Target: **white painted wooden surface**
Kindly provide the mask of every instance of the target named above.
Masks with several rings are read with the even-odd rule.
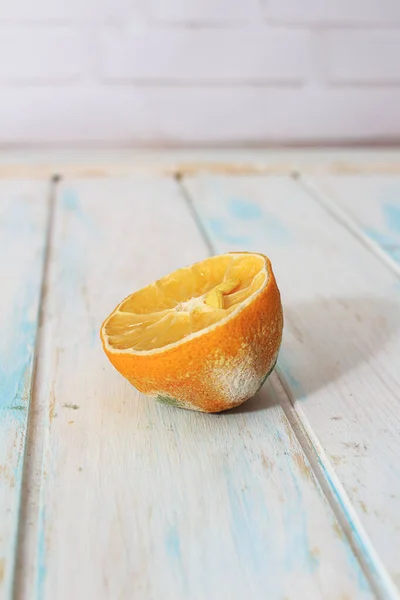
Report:
[[[0,599],[11,600],[17,546],[18,526],[25,446],[30,399],[34,350],[38,321],[39,302],[42,280],[48,208],[49,184],[27,181],[4,182],[0,183],[0,392]]]
[[[304,185],[329,205],[346,224],[357,233],[357,229],[370,240],[375,249],[381,250],[383,256],[388,258],[392,266],[400,275],[400,178],[395,176],[371,174],[367,177],[355,176],[331,176],[307,177],[303,178]]]
[[[281,289],[286,320],[284,342],[278,363],[280,373],[298,414],[313,443],[326,477],[353,530],[354,539],[370,566],[374,579],[379,582],[384,598],[398,597],[400,582],[399,555],[400,543],[400,412],[399,408],[400,386],[400,307],[399,282],[395,274],[367,249],[317,201],[295,181],[285,177],[215,177],[204,175],[183,181],[192,199],[202,225],[216,252],[243,249],[265,252],[271,257]]]
[[[0,177],[25,172],[44,181],[0,182],[0,600],[61,600],[73,598],[167,599],[284,598],[307,599],[400,598],[400,467],[400,371],[399,223],[399,152],[336,153],[200,152],[159,154],[123,153],[0,155]],[[102,320],[122,297],[159,276],[207,255],[233,249],[262,250],[271,256],[282,293],[286,319],[285,334],[278,370],[255,398],[237,410],[221,415],[201,415],[158,405],[140,395],[113,370],[103,354],[97,334]],[[58,185],[45,277],[43,318],[38,337],[36,331],[49,211],[49,175],[55,171],[77,176]],[[28,413],[23,407],[30,394],[35,336],[37,357],[25,468],[23,462]],[[230,176],[197,175],[178,181],[155,174],[226,169]],[[261,175],[271,172],[288,174],[300,170],[299,180]],[[233,176],[237,172],[261,173],[256,176]],[[140,172],[152,173],[145,177],[128,175]]]
[[[358,561],[316,479],[284,411],[287,397],[276,376],[270,379],[258,396],[241,408],[222,415],[205,415],[159,405],[139,394],[112,369],[102,352],[97,334],[102,320],[123,296],[166,272],[206,256],[208,251],[177,182],[170,178],[152,178],[64,181],[58,189],[50,252],[50,262],[39,363],[47,365],[38,371],[37,393],[42,407],[34,435],[43,451],[42,489],[39,498],[32,498],[30,519],[38,524],[37,547],[31,546],[36,569],[18,574],[20,598],[40,600],[94,598],[201,600],[208,599],[333,599],[374,597]]]

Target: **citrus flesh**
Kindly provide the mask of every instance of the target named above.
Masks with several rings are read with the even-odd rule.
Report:
[[[274,366],[280,346],[283,322],[280,297],[269,259],[261,254],[238,252],[212,257],[188,267],[182,268],[134,293],[120,303],[102,325],[101,334],[104,350],[112,363],[136,388],[160,401],[190,409],[214,412],[237,406],[253,395]]]

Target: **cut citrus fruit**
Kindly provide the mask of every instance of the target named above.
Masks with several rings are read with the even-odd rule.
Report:
[[[275,366],[282,336],[283,320],[280,296],[269,259],[261,254],[238,252],[212,257],[188,267],[180,269],[134,293],[120,303],[102,325],[101,334],[104,349],[111,363],[140,391],[162,402],[189,409],[210,412],[216,412],[235,407],[254,395]]]

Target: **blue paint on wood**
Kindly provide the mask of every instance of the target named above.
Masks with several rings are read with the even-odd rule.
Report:
[[[220,201],[216,207],[215,214],[205,216],[205,227],[211,238],[213,238],[229,247],[230,250],[236,249],[260,251],[260,244],[266,243],[285,244],[290,240],[290,234],[282,222],[256,203],[245,199],[227,198],[221,197]]]
[[[360,549],[375,580],[379,580],[384,589],[386,584],[380,573],[377,569],[374,559],[371,557],[369,549],[366,545],[364,540],[361,536],[358,527],[354,522],[353,518],[349,511],[348,500],[343,498],[331,476],[326,466],[319,457],[317,449],[315,449],[317,457],[318,463],[331,490],[346,518],[347,523],[350,527],[352,537],[354,541]],[[353,576],[357,578],[357,584],[361,590],[366,591],[370,588],[364,574],[361,570],[357,559],[350,547],[346,543],[346,549],[348,561],[354,565]]]
[[[380,232],[370,228],[365,230],[366,234],[374,241],[392,258],[396,261],[400,263],[400,240],[389,234],[384,234]]]
[[[268,570],[269,558],[267,552],[268,538],[264,536],[260,526],[265,524],[269,520],[266,506],[261,502],[257,500],[256,490],[244,488],[240,489],[235,483],[231,473],[226,469],[225,476],[227,483],[232,521],[232,534],[234,538],[237,551],[242,557],[243,562],[251,565],[254,570],[258,572],[263,568]]]
[[[37,554],[37,563],[36,586],[36,596],[37,600],[41,600],[44,596],[44,590],[46,574],[46,552],[45,529],[45,511],[42,499],[41,507],[39,515],[38,523],[39,523],[38,527],[39,533],[38,537]]]
[[[73,211],[77,211],[79,208],[79,203],[77,195],[75,191],[71,189],[66,189],[61,197],[61,201],[63,206],[66,210]]]
[[[280,376],[283,376],[284,381],[288,384],[289,387],[296,399],[296,400],[300,400],[307,397],[307,395],[301,383],[295,376],[291,367],[292,362],[289,357],[285,348],[285,344],[283,340],[283,344],[280,349],[279,356],[277,364],[277,370]]]
[[[82,284],[85,279],[86,255],[89,246],[98,243],[101,234],[93,219],[88,213],[82,203],[77,192],[72,188],[68,188],[60,194],[60,211],[64,216],[64,229],[66,234],[58,242],[57,253],[59,262],[62,266],[61,273],[58,283],[58,289],[63,298],[62,310],[69,312],[72,305],[82,304],[87,313],[88,327],[81,330],[81,338],[77,338],[76,343],[81,343],[82,337],[88,339],[92,348],[97,344],[101,323],[94,322],[91,312],[91,307],[86,304],[86,291]]]
[[[180,560],[181,556],[181,551],[179,533],[176,526],[171,526],[166,539],[166,548],[169,556],[175,559]]]
[[[212,218],[207,221],[206,225],[217,238],[226,243],[231,244],[246,246],[249,241],[247,237],[233,234],[226,226],[223,220],[218,218]]]
[[[30,290],[21,289],[16,300],[8,331],[3,331],[0,353],[1,358],[0,367],[0,409],[13,410],[13,418],[23,423],[25,421],[30,391],[30,377],[32,368],[33,352],[33,345],[36,332],[37,320],[37,315],[30,316],[32,305],[32,299],[35,295],[35,289],[32,285]],[[24,407],[24,410],[15,410],[19,407]]]
[[[265,500],[257,485],[257,481],[250,476],[246,482],[238,481],[237,474],[233,472],[226,466],[224,471],[228,494],[231,526],[231,533],[239,561],[246,573],[247,578],[254,581],[255,588],[259,589],[263,585],[266,597],[278,598],[283,585],[281,575],[285,570],[285,566],[279,556],[279,552],[274,545],[274,529],[276,525],[272,520],[272,516],[268,514],[268,504]]]
[[[256,203],[241,199],[232,199],[228,201],[228,208],[230,212],[234,217],[245,220],[252,220],[257,219],[262,217],[262,210]]]
[[[175,570],[177,579],[181,580],[181,584],[183,588],[184,597],[189,597],[189,593],[187,587],[188,581],[187,574],[183,565],[183,561],[181,545],[177,524],[172,524],[168,532],[165,541],[166,552],[170,560],[169,563],[171,569]]]
[[[296,379],[290,367],[290,363],[286,362],[283,355],[284,351],[285,350],[281,349],[281,355],[278,361],[278,369],[283,375],[289,386],[292,390],[296,392],[296,399],[299,399],[299,392],[302,397],[305,393],[300,382]]]
[[[360,221],[364,233],[380,246],[392,259],[399,263],[400,263],[400,207],[399,202],[393,201],[395,202],[384,202],[380,207],[383,219],[383,225],[381,226],[377,224],[372,227],[367,227],[362,225],[362,217]],[[392,195],[392,190],[389,190],[389,195]]]
[[[308,526],[307,507],[302,507],[303,495],[299,483],[303,475],[299,473],[292,456],[287,450],[287,438],[277,429],[272,434],[276,439],[275,446],[281,458],[275,460],[284,474],[279,476],[284,479],[286,495],[282,498],[281,513],[268,514],[268,504],[257,485],[257,480],[252,479],[245,485],[239,484],[235,474],[225,467],[225,476],[229,497],[229,506],[231,513],[232,533],[240,560],[249,572],[251,577],[260,578],[264,581],[266,594],[270,597],[279,597],[283,587],[281,577],[298,572],[308,572],[312,574],[319,568],[319,557],[313,554],[308,535]],[[285,532],[284,543],[275,545],[275,530],[281,528]],[[274,475],[270,472],[271,485],[274,485]],[[299,447],[299,453],[303,452]]]
[[[83,208],[79,199],[78,193],[72,188],[67,188],[61,195],[60,203],[62,208],[65,209],[66,213],[76,218],[80,223],[94,234],[99,235],[99,231],[93,222],[91,218]]]
[[[387,204],[383,206],[383,212],[386,224],[389,229],[396,233],[400,234],[400,205],[391,204]]]
[[[281,434],[277,436],[283,451],[283,456],[286,460],[286,471],[291,480],[290,496],[286,497],[282,503],[282,509],[284,528],[290,538],[290,542],[285,545],[285,553],[282,559],[285,565],[285,570],[289,573],[300,569],[308,572],[312,575],[318,569],[319,563],[319,559],[317,555],[313,550],[311,546],[308,534],[308,527],[307,508],[304,504],[303,490],[301,489],[300,482],[304,477],[304,473],[300,473],[297,463],[293,460],[293,455],[287,452]],[[299,447],[297,451],[300,456],[303,452],[302,449]],[[297,452],[293,446],[290,450]],[[306,461],[305,456],[302,460]]]
[[[282,222],[277,218],[271,214],[265,213],[263,217],[262,222],[260,225],[260,229],[266,234],[265,241],[269,241],[280,244],[285,244],[290,237],[288,231]]]
[[[47,200],[43,184],[32,184],[32,193],[26,194],[26,185],[15,182],[15,194],[10,196],[6,193],[0,197],[0,255],[7,259],[0,262],[0,287],[7,302],[1,305],[0,368],[0,429],[1,433],[0,456],[1,466],[8,471],[9,478],[1,478],[0,487],[8,487],[7,506],[2,503],[3,489],[0,495],[0,551],[5,560],[6,570],[1,591],[5,598],[11,598],[17,537],[26,430],[30,398],[34,351],[37,329],[41,285],[43,272],[46,231]],[[4,537],[2,526],[6,527],[7,537]],[[43,191],[43,198],[35,188]]]

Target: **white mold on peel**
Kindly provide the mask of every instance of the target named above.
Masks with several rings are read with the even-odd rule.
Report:
[[[255,394],[259,388],[263,377],[260,373],[251,354],[244,351],[237,356],[227,360],[221,359],[214,364],[211,374],[213,387],[232,405],[236,405],[245,399],[249,398]]]

